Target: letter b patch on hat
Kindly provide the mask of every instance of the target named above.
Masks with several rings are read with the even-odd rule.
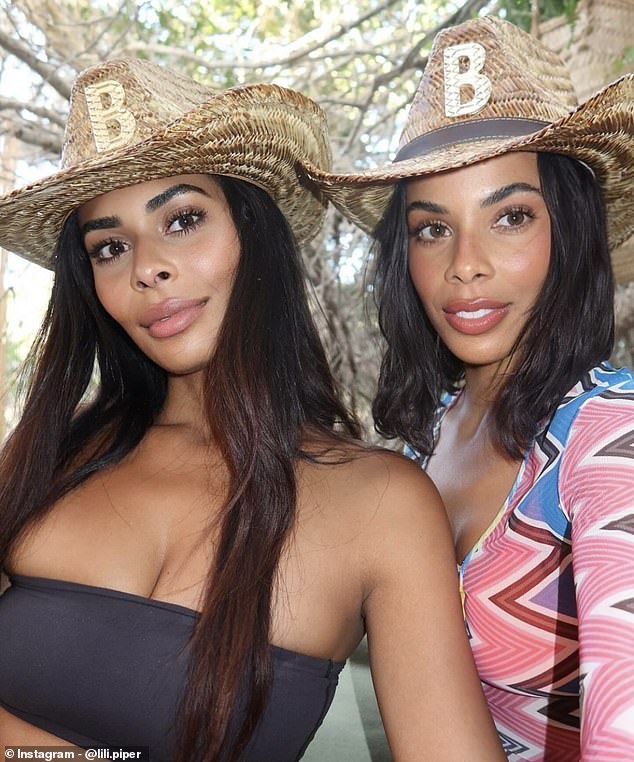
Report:
[[[121,83],[114,80],[105,80],[94,84],[87,85],[84,90],[88,112],[97,151],[111,150],[128,144],[134,137],[136,122],[135,118],[131,111],[125,107],[125,91]]]
[[[485,48],[481,44],[473,42],[459,44],[446,48],[444,52],[444,74],[445,116],[450,117],[456,117],[475,113],[485,106],[491,94],[491,82],[481,71],[484,65],[486,54]]]

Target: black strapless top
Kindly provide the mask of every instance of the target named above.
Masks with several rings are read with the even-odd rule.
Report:
[[[123,592],[64,581],[16,575],[10,578],[12,585],[0,598],[0,705],[15,716],[77,746],[148,746],[152,762],[170,762],[176,742],[176,718],[185,683],[188,661],[188,642],[198,615],[192,609]],[[245,762],[293,762],[300,759],[330,707],[343,663],[308,656],[272,646],[273,680],[270,701],[244,757]]]

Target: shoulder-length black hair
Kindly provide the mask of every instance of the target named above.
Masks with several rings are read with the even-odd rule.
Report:
[[[224,455],[230,482],[222,512],[216,524],[218,549],[208,579],[201,615],[191,643],[191,667],[183,705],[177,759],[182,762],[238,759],[248,743],[266,703],[271,677],[270,645],[271,601],[280,554],[294,524],[296,504],[295,466],[298,458],[319,456],[302,450],[307,430],[339,442],[359,436],[358,424],[340,400],[308,306],[303,262],[286,219],[266,192],[244,181],[218,176],[240,238],[241,254],[230,299],[205,381],[205,412],[213,440]],[[65,225],[56,250],[54,287],[43,325],[29,357],[29,379],[23,415],[0,457],[0,567],[17,539],[43,517],[55,501],[103,467],[118,462],[138,444],[161,411],[167,394],[167,373],[147,358],[106,313],[96,297],[91,267],[84,250],[75,213]],[[98,385],[92,400],[84,400],[97,363]],[[237,704],[246,708],[239,717],[234,716]]]
[[[494,436],[501,453],[520,459],[542,422],[551,416],[563,396],[577,382],[582,373],[610,356],[614,338],[614,286],[607,239],[605,210],[600,189],[590,169],[575,160],[558,154],[538,153],[538,166],[542,192],[551,220],[551,257],[546,281],[513,350],[517,359],[512,373],[502,384],[493,405]],[[378,306],[380,327],[387,343],[373,407],[376,430],[387,438],[400,437],[424,457],[434,450],[434,421],[443,393],[457,390],[464,375],[464,365],[443,344],[427,317],[408,271],[408,241],[405,214],[405,181],[399,182],[383,217],[375,231],[375,296]]]

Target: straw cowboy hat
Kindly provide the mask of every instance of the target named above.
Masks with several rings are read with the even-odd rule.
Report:
[[[510,23],[490,15],[444,30],[437,35],[422,79],[411,106],[395,159],[386,166],[354,174],[335,174],[316,166],[306,170],[344,215],[370,233],[383,214],[397,180],[461,167],[510,151],[536,151],[566,154],[589,165],[601,186],[607,207],[610,246],[614,249],[634,233],[634,74],[627,75],[578,106],[568,71],[559,58],[536,39]],[[619,260],[619,251],[613,253],[615,271],[621,280],[634,279],[634,260]]]
[[[142,59],[112,60],[81,72],[73,86],[60,172],[0,197],[0,246],[46,267],[52,267],[52,252],[68,213],[86,201],[113,190],[157,178],[186,173],[210,173],[238,177],[264,188],[274,198],[301,244],[315,235],[322,223],[326,203],[316,188],[302,185],[298,170],[300,159],[326,169],[330,164],[325,115],[315,103],[298,92],[270,84],[256,84],[215,92],[186,77]]]

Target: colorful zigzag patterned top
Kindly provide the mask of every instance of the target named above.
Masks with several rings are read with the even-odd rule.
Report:
[[[604,364],[587,373],[563,399],[546,430],[541,433],[527,453],[510,494],[495,521],[464,560],[460,573],[469,638],[488,702],[509,760],[516,762],[604,762],[634,760],[634,372]]]

